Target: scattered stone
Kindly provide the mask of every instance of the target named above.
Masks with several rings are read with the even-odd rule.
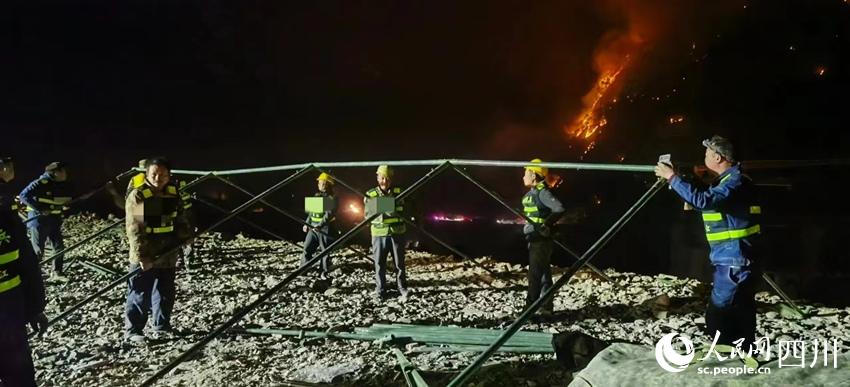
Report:
[[[211,234],[198,238],[192,270],[178,269],[177,283],[178,293],[172,324],[181,333],[159,340],[149,333],[147,343],[123,343],[123,314],[126,285],[119,286],[51,327],[46,337],[31,341],[40,386],[135,386],[195,345],[199,340],[298,267],[300,250],[288,242],[258,240],[238,235]],[[381,303],[373,301],[374,267],[352,253],[334,256],[339,271],[331,284],[312,275],[301,276],[240,321],[235,328],[265,328],[343,333],[389,321],[422,325],[505,329],[525,305],[526,267],[477,258],[477,265],[412,250],[407,260],[413,296],[407,303],[398,303],[397,292]],[[384,347],[365,341],[304,337],[253,335],[226,332],[162,379],[157,385],[231,385],[235,386],[280,385],[296,380],[345,385],[407,386],[398,371],[396,357]],[[621,340],[654,346],[659,338],[673,329],[691,338],[696,347],[712,343],[700,332],[710,286],[695,280],[661,275],[651,277],[608,270],[604,272],[623,288],[615,287],[590,272],[560,290],[555,300],[557,318],[530,321],[522,331],[564,332],[581,331],[603,340]],[[778,310],[781,300],[768,292],[759,296],[760,304],[773,305],[756,319],[759,336],[795,340],[817,337],[833,337],[846,342],[850,340],[850,310],[798,305],[818,312],[803,319],[784,319]],[[568,385],[573,373],[561,370],[551,355],[496,353],[488,363],[501,368],[498,373],[480,372],[471,385]],[[67,274],[75,280],[67,284],[47,284],[48,300],[46,315],[54,316],[101,288],[106,280],[78,264],[69,264]],[[120,227],[67,254],[69,262],[75,255],[122,273],[126,272],[128,244]],[[438,376],[465,368],[477,354],[470,352],[420,352],[405,355],[419,369]],[[70,216],[65,223],[66,246],[110,224],[91,215]],[[390,264],[387,282],[394,283],[394,271]],[[403,343],[408,353],[418,343]],[[553,268],[556,275],[563,274],[564,268]]]

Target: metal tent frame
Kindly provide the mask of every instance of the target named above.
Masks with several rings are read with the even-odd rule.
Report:
[[[258,203],[262,203],[279,213],[303,225],[308,224],[303,220],[269,203],[264,199],[279,189],[312,171],[327,172],[328,168],[392,166],[428,166],[433,167],[430,171],[396,197],[400,202],[446,170],[454,170],[518,216],[533,224],[524,214],[511,206],[497,194],[467,173],[463,167],[468,166],[501,167],[527,167],[529,162],[445,159],[439,160],[376,161],[354,162],[330,162],[310,163],[221,171],[173,170],[172,173],[199,176],[180,190],[188,190],[211,178],[218,180],[250,196],[249,200],[229,211],[200,198],[194,199],[226,214],[222,218],[179,245],[162,254],[167,255],[175,252],[198,236],[205,234],[231,219],[236,218],[257,229],[277,239],[285,239],[278,235],[237,215]],[[578,270],[586,266],[617,286],[615,281],[588,263],[665,184],[665,180],[659,179],[583,254],[579,255],[559,241],[555,241],[557,245],[575,258],[576,262],[535,302],[527,307],[508,329],[450,383],[450,387],[461,387],[479,368],[547,302],[563,287]],[[150,386],[203,348],[210,342],[227,330],[325,257],[343,245],[379,215],[375,214],[365,219],[337,239],[328,247],[243,308],[212,332],[143,382],[140,386]],[[229,180],[227,176],[271,172],[278,171],[297,171],[257,195]],[[542,162],[533,165],[556,169],[633,172],[653,172],[655,165],[646,165]],[[124,274],[50,320],[51,325],[63,319],[139,272],[140,268]],[[65,254],[104,234],[125,220],[121,219],[43,260],[41,264],[52,261],[60,254]],[[464,259],[474,263],[469,257],[420,227],[405,217],[405,222]],[[765,280],[789,305],[802,314],[799,307],[764,273]],[[361,191],[331,175],[338,183],[365,197]],[[368,255],[350,247],[346,247],[362,257],[371,260]],[[119,179],[142,169],[134,168],[117,177]],[[84,265],[88,269],[97,270],[94,266]]]

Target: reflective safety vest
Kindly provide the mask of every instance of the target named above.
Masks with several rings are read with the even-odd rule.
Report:
[[[177,187],[170,183],[164,187],[163,196],[154,196],[153,192],[148,184],[144,183],[141,187],[137,188],[141,193],[144,199],[145,207],[144,221],[147,226],[145,232],[151,234],[159,234],[174,232],[174,219],[178,216],[180,199],[178,193]],[[158,205],[152,205],[157,202]],[[148,209],[152,207],[150,211]]]
[[[544,182],[540,182],[528,192],[524,196],[522,200],[524,213],[534,224],[543,224],[551,214],[551,209],[545,206],[540,206],[539,192],[549,187]]]
[[[133,190],[137,189],[143,186],[146,182],[146,175],[143,173],[139,173],[132,178],[129,182],[125,196],[125,200],[133,191]]]
[[[133,188],[138,188],[145,184],[146,180],[145,181],[146,175],[143,173],[139,173],[132,178],[132,184]]]
[[[48,205],[49,214],[56,215],[62,214],[62,209],[65,202],[56,201],[54,192],[53,181],[48,179],[41,179],[39,189],[35,198],[39,202]],[[39,210],[31,207],[27,207],[28,212],[29,211],[39,212]]]
[[[0,293],[8,291],[18,286],[21,282],[19,264],[19,250],[12,238],[12,230],[0,229]]]
[[[179,188],[180,195],[183,201],[183,209],[186,210],[190,209],[193,205],[192,200],[191,202],[192,197],[189,193],[184,190],[187,184],[186,181],[181,180],[179,183],[180,190]]]
[[[312,226],[318,225],[323,221],[325,213],[310,213],[310,221]],[[314,195],[317,197],[327,197],[331,198],[335,200],[337,196],[319,192]],[[336,220],[335,215],[328,220],[328,224]]]
[[[404,209],[403,204],[396,203],[395,211],[391,213],[386,213],[373,220],[371,226],[371,232],[373,236],[385,236],[395,234],[402,234],[406,232],[406,227],[401,216]],[[381,196],[390,197],[395,197],[402,193],[401,187],[391,187],[388,193],[384,193],[378,188],[374,188],[366,192],[367,197],[377,197]]]
[[[707,239],[712,248],[720,246],[727,241],[743,239],[761,233],[760,225],[757,221],[761,213],[761,207],[754,202],[756,198],[750,198],[753,202],[746,205],[741,205],[718,211],[709,210],[702,213]],[[721,184],[733,176],[733,174],[728,174],[720,180]],[[751,183],[751,180],[748,176],[741,174],[741,178],[745,179]],[[734,217],[734,222],[730,222],[730,217]]]

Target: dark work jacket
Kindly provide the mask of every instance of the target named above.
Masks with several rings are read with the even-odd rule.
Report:
[[[16,286],[0,292],[0,331],[5,326],[13,326],[26,323],[36,315],[43,312],[46,304],[45,291],[39,266],[27,236],[26,229],[13,206],[15,202],[13,194],[6,183],[0,180],[0,256],[7,257],[4,261],[13,256],[13,252],[17,249],[17,258],[4,263],[0,265],[0,283],[10,284],[18,282],[14,277],[19,277],[20,281]]]

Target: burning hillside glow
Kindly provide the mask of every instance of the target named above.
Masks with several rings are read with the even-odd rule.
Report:
[[[593,87],[582,99],[583,107],[575,118],[564,129],[568,136],[584,142],[585,149],[582,157],[596,146],[596,137],[602,133],[602,128],[609,124],[604,112],[608,105],[617,101],[618,95],[624,84],[625,73],[631,59],[631,55],[640,51],[640,47],[644,42],[644,38],[635,29],[631,29],[626,32],[616,31],[611,32],[603,38],[594,56],[594,64],[598,77]]]
[[[622,71],[624,66],[622,66],[614,72],[603,74],[598,81],[595,87],[591,92],[594,97],[590,106],[586,106],[576,119],[576,121],[567,128],[567,133],[573,137],[589,139],[608,123],[601,111],[605,104],[600,102],[605,98],[610,87],[617,79],[617,77]]]

